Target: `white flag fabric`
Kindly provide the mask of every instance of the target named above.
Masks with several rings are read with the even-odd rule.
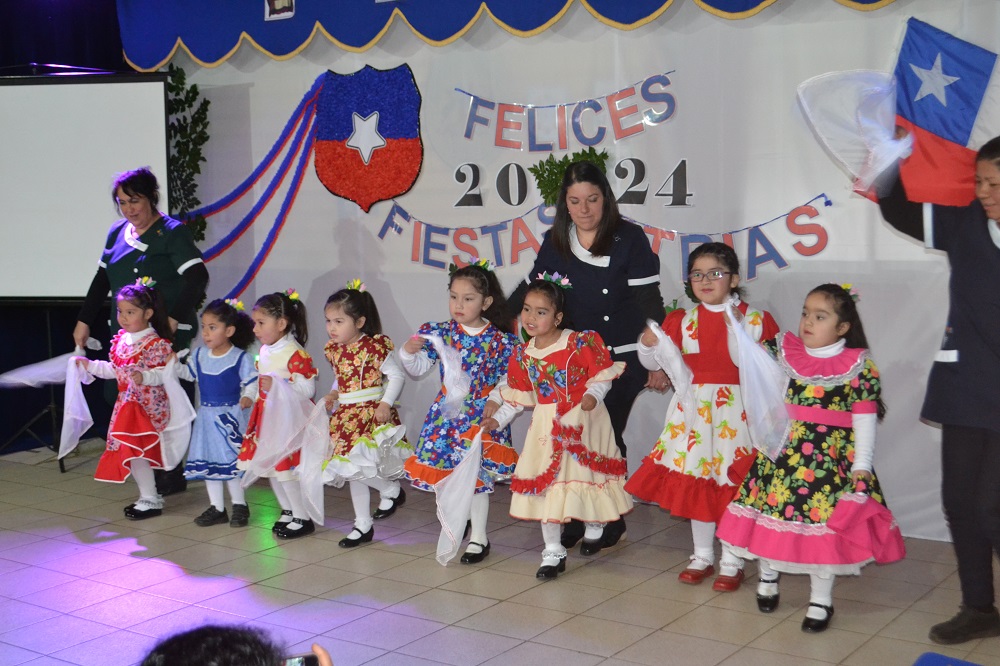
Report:
[[[330,434],[330,417],[326,409],[325,401],[321,399],[314,406],[309,415],[303,431],[300,463],[298,468],[301,491],[307,513],[314,522],[323,523],[325,513],[324,474],[324,465],[332,454]]]
[[[471,377],[462,368],[461,354],[458,350],[446,345],[440,336],[430,335],[422,335],[422,337],[430,342],[437,353],[442,364],[443,372],[443,383],[446,394],[440,405],[443,416],[447,419],[453,419],[460,413],[471,386]]]
[[[693,418],[696,414],[696,404],[693,388],[693,375],[690,369],[685,363],[681,352],[674,343],[672,339],[663,332],[659,324],[652,320],[647,320],[647,325],[657,338],[658,342],[654,349],[653,356],[657,363],[669,377],[675,393],[675,398],[681,406],[685,424],[692,428],[694,423]]]
[[[63,361],[63,381],[65,381],[64,410],[58,458],[63,458],[76,448],[82,435],[93,425],[92,417],[82,390],[82,385],[93,383],[94,377],[86,370],[79,367],[74,359],[75,354],[70,354],[68,359]]]
[[[867,70],[823,73],[800,84],[798,88],[798,100],[806,118],[820,142],[835,161],[855,178],[855,190],[862,192],[867,191],[879,175],[912,152],[913,138],[910,134],[901,139],[895,139],[896,113],[896,80],[890,73]]]
[[[741,324],[733,325],[738,349],[740,384],[749,435],[754,446],[774,462],[785,446],[788,434],[789,420],[784,400],[789,381],[788,377],[779,365],[758,342],[752,339]],[[728,303],[727,314],[732,322],[739,322],[733,303]]]
[[[191,432],[191,425],[195,418],[196,412],[180,383],[178,375],[178,362],[176,358],[170,358],[163,372],[163,386],[166,392],[170,408],[170,417],[166,426],[160,434],[164,469],[169,470],[173,469],[182,462],[190,442]]]
[[[50,359],[11,370],[0,375],[0,388],[12,388],[37,387],[48,384],[64,383],[67,379],[67,361],[73,357],[84,355],[84,350],[78,346],[72,353],[64,354]],[[89,338],[86,344],[88,349],[101,350],[101,343],[93,338]]]
[[[461,462],[454,468],[450,474],[434,485],[437,508],[437,516],[442,526],[436,553],[436,560],[445,567],[458,553],[466,525],[471,515],[471,508],[482,459],[482,431],[480,428]]]

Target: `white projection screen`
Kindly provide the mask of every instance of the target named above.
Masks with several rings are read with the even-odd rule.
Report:
[[[161,183],[160,211],[168,211],[166,176],[167,158],[166,74],[138,75],[113,75],[0,77],[0,294],[0,299],[72,299],[84,297],[96,270],[109,227],[118,216],[109,188],[116,173],[148,165]]]

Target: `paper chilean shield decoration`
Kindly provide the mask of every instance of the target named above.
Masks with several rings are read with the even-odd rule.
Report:
[[[421,96],[409,66],[405,64],[390,70],[378,70],[368,66],[352,74],[342,75],[327,71],[318,99],[316,126],[315,165],[318,178],[329,191],[335,195],[355,202],[366,212],[376,203],[405,193],[412,187],[421,169],[423,153],[419,122]]]

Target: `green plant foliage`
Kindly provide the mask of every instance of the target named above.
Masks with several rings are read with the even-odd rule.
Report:
[[[561,186],[563,177],[568,166],[574,162],[585,161],[593,163],[606,173],[606,163],[609,157],[606,151],[596,152],[592,146],[588,149],[564,156],[557,160],[553,154],[533,166],[527,168],[532,174],[546,206],[555,205]]]
[[[197,85],[187,86],[185,71],[171,63],[168,68],[167,98],[169,152],[168,159],[168,181],[170,196],[170,215],[184,221],[191,230],[196,241],[204,240],[207,223],[202,215],[190,217],[187,212],[199,207],[201,202],[197,195],[196,177],[201,173],[201,163],[205,161],[202,148],[209,139],[208,129],[209,125],[208,114],[209,100],[201,98]]]

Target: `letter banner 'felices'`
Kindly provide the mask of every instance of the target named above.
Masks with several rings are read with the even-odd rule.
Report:
[[[405,193],[413,186],[420,171],[423,159],[423,147],[420,135],[419,115],[422,98],[409,66],[405,64],[389,70],[379,70],[367,66],[348,76],[327,71],[317,103],[315,157],[316,174],[323,185],[334,195],[356,202],[366,213],[376,203]]]

